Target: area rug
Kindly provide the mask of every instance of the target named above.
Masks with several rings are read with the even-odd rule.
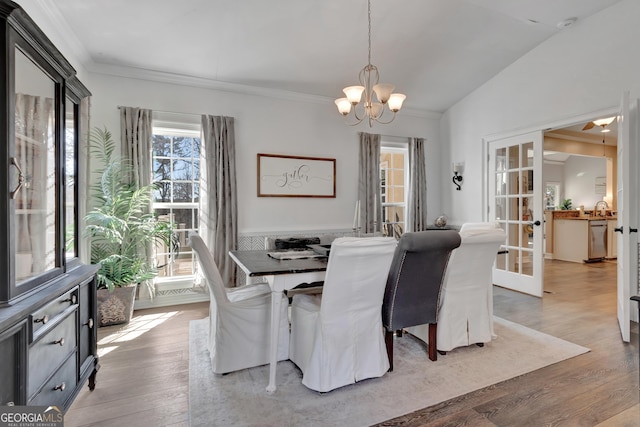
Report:
[[[456,349],[438,357],[436,362],[429,361],[424,343],[407,334],[394,340],[394,370],[379,378],[367,380],[326,393],[319,393],[308,389],[301,383],[302,373],[291,361],[279,362],[277,369],[277,391],[271,395],[264,390],[268,382],[268,366],[247,369],[222,376],[213,374],[207,349],[208,318],[190,322],[189,414],[190,426],[367,426],[406,414],[588,352],[588,349],[500,318],[495,318],[496,339],[482,347],[473,346]]]

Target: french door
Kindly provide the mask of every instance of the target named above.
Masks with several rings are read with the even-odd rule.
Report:
[[[617,165],[617,199],[618,221],[616,231],[621,233],[617,240],[617,313],[622,339],[625,343],[630,341],[630,313],[631,307],[630,296],[637,294],[638,240],[638,203],[637,198],[633,197],[637,192],[637,180],[636,165],[638,130],[638,102],[637,98],[633,103],[629,103],[629,93],[625,92],[622,97],[620,112],[618,120]]]
[[[496,222],[505,230],[507,238],[497,257],[493,277],[494,283],[500,286],[536,296],[542,296],[543,288],[543,227],[542,180],[541,173],[542,169],[543,137],[542,131],[529,133],[488,142],[489,163],[488,172],[488,194],[489,208],[488,217],[490,222]]]

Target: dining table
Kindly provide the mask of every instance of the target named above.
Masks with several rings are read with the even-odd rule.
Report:
[[[283,293],[287,290],[292,289],[302,284],[316,282],[324,280],[328,260],[328,256],[315,253],[311,250],[304,251],[244,250],[229,251],[229,256],[248,277],[264,277],[271,289],[272,294],[271,303],[269,370],[269,382],[266,389],[268,393],[276,392],[276,378],[277,356],[279,337],[279,316]]]

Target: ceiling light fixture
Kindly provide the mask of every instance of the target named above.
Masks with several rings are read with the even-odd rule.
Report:
[[[602,127],[603,139],[602,144],[603,142],[603,156],[606,156],[606,148],[605,137],[604,133],[611,131],[609,130],[611,129],[606,129],[606,125],[607,126],[613,122],[616,118],[616,116],[612,116],[614,117],[611,117],[595,120],[593,122],[594,125]]]
[[[345,87],[343,91],[347,97],[336,99],[335,103],[340,113],[346,118],[353,108],[355,123],[347,123],[350,125],[357,125],[367,118],[370,127],[372,127],[374,122],[385,124],[391,123],[394,119],[396,114],[401,108],[406,96],[399,93],[392,93],[395,88],[393,84],[379,83],[379,73],[377,67],[371,64],[371,1],[368,0],[368,64],[359,72],[359,79],[360,85]],[[383,117],[385,110],[385,105],[393,114],[389,120]],[[374,102],[373,97],[374,91],[379,102]]]

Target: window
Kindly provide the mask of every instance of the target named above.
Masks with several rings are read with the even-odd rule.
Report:
[[[406,228],[406,208],[408,176],[408,152],[406,146],[387,145],[383,143],[381,147],[380,164],[380,198],[382,206],[382,230],[384,235],[398,237],[403,233]]]
[[[554,182],[545,182],[545,193],[544,197],[545,203],[545,210],[554,210],[559,208],[560,202],[560,193],[561,187],[560,183]]]
[[[156,281],[160,282],[172,279],[185,279],[194,277],[196,265],[194,255],[187,243],[189,231],[198,231],[198,211],[200,187],[200,136],[199,132],[189,131],[165,130],[154,127],[152,154],[153,181],[156,186],[153,197],[153,210],[158,217],[172,223],[178,236],[178,245],[174,247],[156,247],[156,260],[159,271]]]

